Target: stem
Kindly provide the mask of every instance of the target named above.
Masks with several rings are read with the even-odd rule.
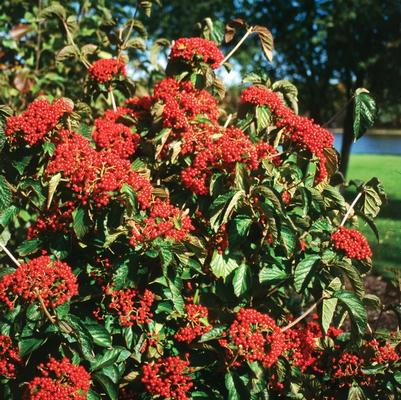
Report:
[[[340,226],[343,226],[347,220],[349,216],[353,210],[354,207],[363,193],[363,191],[361,191],[355,198],[348,209],[342,220],[340,224]]]
[[[232,118],[233,114],[229,114],[227,119],[224,124],[223,128],[227,128]]]
[[[113,111],[117,111],[116,103],[115,100],[114,96],[111,85],[109,88],[109,92],[110,96],[113,109]]]
[[[219,65],[220,66],[224,64],[238,49],[246,39],[253,31],[253,27],[250,27],[239,41],[235,47],[231,50],[221,62]]]
[[[63,19],[62,22],[65,29],[67,36],[67,40],[70,45],[72,45],[76,53],[79,57],[82,62],[87,69],[92,65],[82,56],[82,55],[80,50],[76,44],[71,34],[65,21]]]
[[[322,297],[310,307],[300,316],[285,327],[281,328],[281,332],[284,332],[291,328],[306,317],[307,316],[322,302],[324,298]]]
[[[40,21],[38,24],[38,32],[36,46],[36,55],[35,68],[35,72],[36,74],[39,70],[41,53],[41,45],[42,33],[41,26],[42,22]],[[38,12],[39,14],[42,8],[42,0],[38,0]]]
[[[7,247],[0,242],[0,247],[9,257],[18,267],[21,265],[20,263],[7,248]]]
[[[41,308],[45,315],[52,324],[56,323],[55,322],[55,320],[53,316],[51,315],[46,306],[44,303],[43,299],[40,294],[38,290],[35,291],[35,292],[39,300]]]

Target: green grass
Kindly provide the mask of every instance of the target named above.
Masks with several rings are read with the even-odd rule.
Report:
[[[389,278],[394,278],[394,276],[400,276],[401,270],[401,165],[401,156],[375,155],[351,155],[348,179],[359,179],[366,181],[372,177],[376,177],[381,181],[388,196],[388,203],[384,205],[379,215],[375,221],[377,225],[380,235],[380,243],[378,244],[373,233],[369,227],[365,226],[361,229],[368,239],[372,247],[374,253],[373,260],[373,266],[375,272]]]

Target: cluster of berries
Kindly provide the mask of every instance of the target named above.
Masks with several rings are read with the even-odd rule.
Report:
[[[39,368],[41,375],[34,378],[28,385],[23,396],[23,400],[47,400],[51,399],[58,400],[86,400],[90,386],[91,377],[84,367],[77,365],[73,365],[67,357],[59,361],[51,357],[46,364],[40,364]]]
[[[359,231],[341,226],[331,235],[335,248],[341,250],[350,258],[361,260],[366,259],[372,256],[372,252],[369,244],[366,239]]]
[[[189,397],[187,393],[193,385],[191,376],[189,374],[191,370],[189,362],[177,356],[170,357],[160,358],[159,359],[143,366],[141,382],[145,385],[146,389],[150,394],[160,396],[166,399],[183,400],[189,400]]]
[[[119,75],[126,76],[126,66],[124,62],[118,59],[108,58],[110,59],[100,59],[94,62],[89,69],[89,73],[91,78],[99,83],[103,83],[108,82],[115,78]]]
[[[9,139],[13,142],[17,141],[19,137],[31,146],[42,141],[47,134],[55,128],[57,124],[64,114],[72,112],[72,106],[63,99],[54,100],[52,104],[47,99],[37,99],[30,104],[27,109],[20,116],[12,116],[7,119],[5,134],[11,138]]]
[[[176,40],[170,54],[169,59],[173,61],[176,60],[182,60],[186,62],[195,64],[202,62],[209,64],[214,69],[219,67],[224,58],[224,56],[220,50],[213,41],[197,37],[193,37],[191,38],[181,38]]]
[[[313,120],[298,115],[286,106],[277,94],[267,88],[260,86],[251,86],[243,91],[241,95],[241,102],[247,104],[258,106],[268,106],[274,117],[276,126],[284,130],[284,139],[290,143],[294,144],[300,149],[308,151],[319,159],[319,170],[316,179],[317,183],[323,180],[327,177],[326,158],[324,150],[327,148],[332,148],[334,139],[331,133],[313,122]]]
[[[236,163],[239,162],[246,164],[249,169],[257,169],[261,159],[270,154],[275,155],[276,151],[272,146],[261,142],[256,144],[252,143],[248,136],[241,130],[233,127],[222,130],[220,134],[216,140],[209,141],[208,145],[201,149],[197,146],[198,150],[190,166],[183,170],[181,176],[184,185],[195,193],[201,195],[205,195],[209,193],[208,180],[215,170],[222,171],[231,174],[235,172]]]
[[[114,311],[117,313],[121,326],[127,327],[135,325],[148,323],[153,315],[150,311],[155,298],[154,294],[146,288],[142,295],[135,289],[110,290],[110,288],[106,288],[106,294],[110,295],[109,309]]]
[[[132,235],[130,241],[131,245],[135,246],[141,243],[152,240],[158,237],[166,238],[170,238],[177,241],[181,241],[185,239],[188,234],[194,229],[190,218],[183,211],[172,205],[168,200],[163,201],[158,198],[157,197],[150,209],[149,217],[145,218],[142,224],[140,225],[134,223],[132,227]]]
[[[13,346],[10,336],[0,335],[0,375],[9,379],[16,377],[16,367],[21,361],[19,354],[18,348]]]
[[[190,343],[200,336],[212,329],[212,327],[208,322],[208,309],[202,305],[190,304],[186,304],[185,307],[186,315],[186,319],[187,323],[185,327],[181,327],[176,333],[174,337],[177,341],[182,342]]]
[[[226,339],[220,340],[220,344],[234,352],[237,356],[237,360],[234,365],[239,366],[244,359],[251,362],[260,361],[265,368],[269,368],[277,362],[278,358],[284,351],[286,347],[284,335],[271,317],[252,309],[241,308],[237,314],[235,320],[231,325],[229,329],[229,335],[230,339],[229,343]]]
[[[4,302],[12,310],[16,301],[20,297],[27,303],[33,303],[41,298],[46,306],[56,307],[67,301],[73,296],[78,294],[78,289],[76,277],[73,273],[69,265],[60,261],[54,261],[48,256],[43,255],[31,260],[27,263],[20,265],[13,273],[5,275],[0,282],[0,301]]]
[[[131,169],[130,161],[121,157],[114,152],[105,150],[97,151],[93,148],[88,140],[80,134],[71,131],[63,130],[59,134],[54,156],[46,170],[48,177],[61,172],[67,183],[65,185],[77,194],[77,198],[83,205],[87,204],[91,199],[96,207],[102,207],[108,204],[113,193],[119,192],[124,183],[129,184],[137,193],[137,198],[138,202],[142,208],[148,207],[152,191],[152,187],[149,181]]]

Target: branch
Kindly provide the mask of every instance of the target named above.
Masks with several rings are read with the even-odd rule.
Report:
[[[113,109],[113,111],[117,111],[117,109],[114,95],[112,89],[111,85],[109,88],[109,94],[110,96]]]
[[[342,220],[340,224],[340,226],[343,226],[352,212],[356,204],[362,195],[363,193],[363,191],[361,191],[355,198],[348,209]]]
[[[250,27],[234,48],[228,53],[224,59],[220,62],[219,67],[225,63],[238,49],[246,39],[253,31],[253,27]]]
[[[18,267],[21,265],[20,263],[14,256],[7,248],[7,247],[0,242],[0,247],[8,256]]]
[[[39,300],[41,308],[45,315],[52,324],[56,323],[55,322],[55,320],[53,316],[51,315],[46,306],[43,299],[38,290],[35,290],[35,294],[36,294]]]
[[[316,307],[323,301],[324,297],[322,297],[310,307],[300,316],[285,327],[281,328],[281,332],[284,332],[291,328],[306,317],[311,313],[312,313],[315,308]]]

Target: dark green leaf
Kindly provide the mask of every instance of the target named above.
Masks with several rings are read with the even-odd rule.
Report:
[[[118,400],[118,389],[117,385],[115,385],[109,377],[101,373],[95,373],[93,376],[96,382],[97,381],[101,385],[111,400]]]
[[[220,253],[216,249],[213,254],[211,262],[210,267],[214,275],[218,278],[223,278],[223,280],[233,271],[239,266],[236,260]]]
[[[228,371],[225,376],[225,385],[228,392],[228,400],[241,400],[240,397],[239,393],[237,391],[235,384],[234,379],[230,371]]]
[[[234,271],[233,284],[234,292],[237,297],[240,297],[248,291],[249,291],[251,286],[252,282],[251,270],[247,264],[242,264]]]
[[[7,210],[9,206],[10,207],[12,200],[12,193],[9,185],[7,181],[4,176],[0,175],[0,212]]]
[[[304,259],[299,262],[295,269],[294,274],[294,286],[297,292],[300,292],[307,284],[311,276],[312,270],[313,267],[318,260],[320,260],[320,255],[314,254],[306,254]]]
[[[260,283],[265,283],[283,280],[287,278],[287,273],[276,266],[272,265],[274,266],[271,266],[265,267],[261,269],[259,275],[259,279]]]
[[[338,299],[336,298],[328,298],[323,300],[322,305],[322,309],[321,322],[324,333],[328,333],[327,332],[332,322],[335,310],[337,305]]]
[[[363,135],[369,128],[373,126],[377,113],[377,109],[375,101],[366,89],[360,88],[356,90],[354,98],[354,119],[353,124],[354,140],[356,140],[363,136]]]
[[[36,252],[37,251],[42,247],[43,242],[39,239],[31,239],[33,240],[24,241],[17,249],[17,251],[20,256],[24,256],[29,255]]]
[[[78,239],[81,239],[88,233],[89,229],[89,219],[87,213],[84,209],[80,208],[76,208],[73,212],[72,214],[73,218],[73,227],[74,231],[76,234]]]

